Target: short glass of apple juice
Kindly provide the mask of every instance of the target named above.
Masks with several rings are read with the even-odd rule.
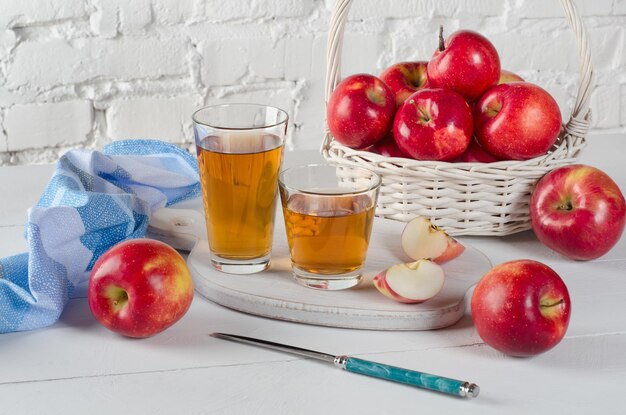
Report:
[[[251,104],[222,104],[199,109],[192,115],[209,244],[212,266],[221,271],[234,274],[248,274],[262,271],[268,267],[271,253],[278,184],[277,180],[283,155],[284,141],[287,129],[288,115],[285,111],[271,106]]]
[[[307,287],[322,290],[337,290],[349,288],[358,284],[362,278],[362,270],[369,244],[381,179],[377,174],[365,168],[319,164],[288,168],[279,174],[279,186],[293,273],[297,282]],[[341,169],[342,176],[340,179],[337,169]]]

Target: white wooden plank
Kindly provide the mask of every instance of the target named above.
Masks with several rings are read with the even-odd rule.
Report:
[[[367,414],[432,413],[497,414],[559,413],[578,414],[600,413],[615,414],[620,413],[619,401],[623,391],[623,374],[626,369],[626,354],[619,352],[626,348],[626,335],[570,338],[551,351],[537,357],[524,359],[506,357],[483,345],[454,348],[447,347],[410,352],[365,354],[358,357],[432,373],[470,380],[480,384],[481,392],[478,398],[471,400],[451,397],[345,372],[320,362],[302,359],[292,359],[271,351],[274,362],[189,368],[147,373],[134,373],[106,376],[92,376],[42,382],[17,383],[0,386],[0,397],[3,413],[87,413],[94,415],[114,412],[164,414],[257,414],[282,413],[287,414],[352,413]],[[256,349],[245,345],[229,344],[230,348],[254,354]],[[206,349],[208,353],[224,350]]]

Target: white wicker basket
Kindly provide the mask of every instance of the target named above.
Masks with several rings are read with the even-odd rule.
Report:
[[[581,78],[575,105],[571,115],[553,149],[546,155],[524,161],[503,161],[491,163],[454,163],[416,160],[384,157],[370,152],[351,149],[334,140],[327,127],[321,151],[326,160],[339,166],[351,165],[369,168],[382,176],[383,181],[376,211],[378,216],[404,221],[409,221],[417,215],[429,216],[433,222],[453,235],[505,235],[530,229],[529,208],[530,193],[538,179],[555,168],[573,163],[584,145],[590,119],[589,102],[593,74],[588,37],[582,21],[572,0],[561,0],[568,21],[576,36],[580,64]],[[332,14],[327,45],[326,103],[339,80],[341,55],[345,23],[352,0],[337,0]],[[337,173],[342,176],[341,169]]]

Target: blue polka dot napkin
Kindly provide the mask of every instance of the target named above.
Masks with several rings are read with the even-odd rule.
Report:
[[[165,142],[153,140],[127,140],[115,142],[105,147],[103,152],[87,150],[71,150],[61,157],[54,173],[37,205],[29,209],[26,230],[28,252],[0,260],[0,333],[35,329],[53,324],[59,317],[68,299],[77,294],[77,287],[85,285],[89,277],[89,272],[100,255],[116,243],[126,239],[142,237],[147,229],[150,215],[153,210],[200,195],[200,187],[197,161],[191,154]]]

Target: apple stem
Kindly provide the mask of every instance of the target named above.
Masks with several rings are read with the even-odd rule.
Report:
[[[427,111],[426,111],[422,109],[417,105],[413,99],[409,100],[409,104],[413,105],[416,109],[420,115],[420,120],[426,123],[430,122],[431,118]]]
[[[560,205],[559,205],[558,209],[561,210],[571,211],[573,208],[573,204],[571,200],[568,200]]]
[[[445,46],[444,42],[443,31],[444,30],[443,25],[440,25],[439,28],[439,51],[442,52],[445,50]]]
[[[115,305],[113,306],[117,306],[121,303],[119,302],[125,303],[128,299],[128,295],[126,291],[122,291],[120,294],[120,296],[114,300],[113,304]]]
[[[540,308],[547,308],[554,307],[560,305],[564,303],[564,299],[560,299],[560,300],[554,303],[548,304],[540,304]]]

